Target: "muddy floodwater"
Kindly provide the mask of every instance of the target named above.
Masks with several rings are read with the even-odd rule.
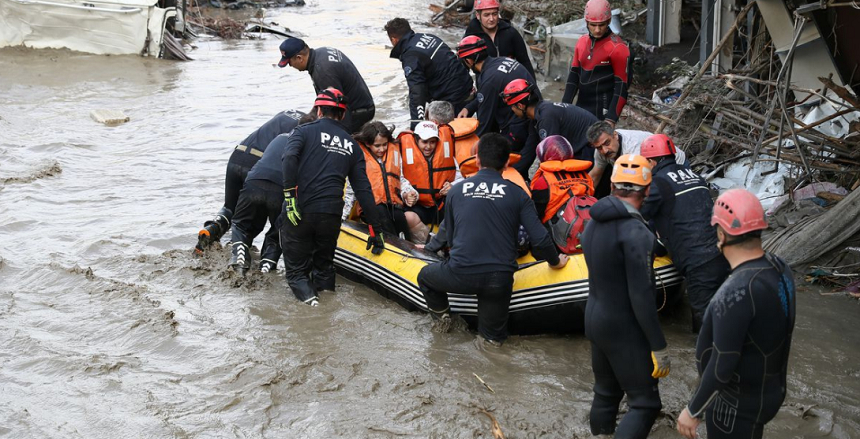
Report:
[[[278,59],[278,38],[253,41],[197,40],[192,62],[180,63],[129,56],[92,56],[65,51],[0,49],[0,438],[456,438],[491,437],[491,412],[508,438],[589,438],[587,423],[592,381],[588,343],[582,335],[514,337],[501,349],[483,347],[463,327],[443,336],[430,331],[428,316],[408,312],[365,288],[340,278],[336,293],[323,295],[320,308],[305,307],[288,292],[282,275],[253,274],[244,281],[226,271],[227,251],[216,250],[199,259],[191,255],[197,229],[222,205],[224,168],[233,146],[279,110],[309,108],[314,95],[307,73],[271,67]],[[769,437],[860,437],[860,335],[857,302],[804,289],[798,293],[798,319],[790,366],[787,404],[766,431]],[[318,0],[301,9],[269,10],[270,17],[304,35],[311,45],[341,48],[363,73],[376,100],[378,118],[405,127],[405,82],[398,61],[388,58],[383,23],[400,13],[422,30],[430,14],[420,0],[398,2]],[[674,421],[695,385],[693,338],[684,319],[663,318],[672,356],[672,373],[660,383],[664,409],[651,436],[675,439]],[[132,120],[110,128],[91,121],[90,110],[123,110]],[[453,42],[457,33],[433,30]],[[476,373],[494,390],[493,394],[475,378]]]

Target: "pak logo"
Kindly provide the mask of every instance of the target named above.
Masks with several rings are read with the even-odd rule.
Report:
[[[405,66],[404,68],[404,72],[405,76],[409,76],[412,72],[413,71],[412,67],[408,66]]]
[[[333,136],[325,132],[321,132],[321,146],[329,152],[337,153],[343,155],[351,155],[353,152],[353,144],[350,140],[342,139],[338,136]]]
[[[462,184],[462,192],[466,198],[481,199],[487,199],[492,200],[498,198],[503,198],[506,194],[504,189],[507,185],[503,184],[493,183],[491,188],[486,182],[482,182],[476,186],[475,182],[464,181]]]
[[[548,133],[547,133],[546,129],[540,129],[539,132],[539,137],[542,139],[546,138]]]
[[[484,99],[484,97],[482,93],[478,93],[476,98],[480,104],[481,103],[482,103]]]

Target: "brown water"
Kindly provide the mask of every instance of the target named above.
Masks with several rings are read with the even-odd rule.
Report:
[[[136,57],[98,57],[62,51],[0,50],[0,429],[0,436],[13,438],[408,437],[491,437],[489,419],[480,410],[492,411],[508,438],[586,437],[592,379],[585,337],[514,337],[501,349],[486,349],[462,328],[444,336],[430,332],[428,316],[407,312],[365,288],[341,281],[335,294],[324,295],[319,309],[305,306],[288,293],[282,276],[255,274],[243,281],[226,271],[227,252],[215,250],[202,259],[190,256],[198,227],[221,205],[224,167],[233,145],[278,111],[288,108],[307,109],[314,95],[308,74],[270,67],[278,58],[277,39],[226,42],[201,39],[190,63],[176,63]],[[770,437],[860,437],[858,303],[805,291],[799,294],[799,319],[791,363],[790,392],[786,407],[768,429]],[[378,118],[405,126],[405,85],[398,62],[389,58],[382,26],[394,15],[392,3],[321,0],[301,9],[275,11],[275,19],[306,36],[312,46],[329,45],[343,49],[362,71],[376,99]],[[676,438],[672,423],[696,383],[691,336],[684,322],[664,322],[673,355],[673,372],[661,385],[665,408],[652,437]],[[122,109],[132,120],[118,127],[100,126],[88,117],[94,109]],[[429,19],[423,3],[407,0],[403,14],[417,23]],[[496,393],[491,393],[472,374],[478,374]],[[453,42],[457,35],[434,29]]]

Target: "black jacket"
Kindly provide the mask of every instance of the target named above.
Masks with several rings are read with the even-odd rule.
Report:
[[[483,39],[487,44],[489,56],[494,57],[506,57],[514,59],[523,65],[533,78],[535,74],[524,39],[515,28],[511,26],[510,21],[499,19],[495,40],[491,40],[483,30],[480,23],[476,17],[473,17],[468,26],[464,35],[465,36],[475,35]]]
[[[308,71],[311,76],[316,94],[329,87],[333,87],[345,94],[349,111],[374,107],[374,102],[370,92],[363,78],[349,58],[336,48],[321,47],[309,50]]]
[[[535,109],[535,125],[540,141],[551,135],[560,135],[566,138],[574,148],[576,159],[594,162],[594,148],[587,142],[586,133],[589,127],[598,120],[596,116],[581,108],[570,104],[556,103],[548,101],[543,101],[538,103]]]
[[[538,217],[531,199],[520,187],[503,178],[499,172],[491,169],[481,169],[477,174],[454,185],[448,193],[445,213],[446,235],[451,248],[449,265],[454,273],[482,273],[502,271],[514,272],[517,268],[517,241],[519,226],[523,225],[531,238],[533,253],[536,259],[543,259],[554,265],[559,263],[558,254],[551,238]]]
[[[271,141],[279,135],[289,132],[297,126],[299,119],[305,114],[300,112],[292,110],[288,110],[279,113],[263,124],[242,141],[238,144],[246,146],[245,151],[235,150],[231,155],[229,162],[250,169],[259,161],[261,157],[252,153],[252,149],[260,152],[264,152]]]
[[[283,179],[283,188],[297,187],[297,200],[300,213],[321,213],[341,215],[344,204],[344,189],[347,176],[358,201],[367,215],[375,215],[375,199],[366,173],[364,155],[358,143],[348,134],[340,123],[327,117],[298,127],[286,136],[286,143],[282,161]],[[380,224],[373,216],[371,224]]]
[[[651,351],[663,350],[667,344],[659,324],[655,302],[655,284],[653,270],[653,248],[655,244],[655,237],[637,211],[630,205],[613,196],[608,196],[598,201],[591,209],[591,220],[583,232],[582,241],[583,252],[588,270],[589,295],[586,307],[585,328],[586,337],[595,342],[605,341],[617,344],[632,343],[639,345],[646,343]]]
[[[409,90],[409,99],[410,117],[413,121],[425,119],[426,104],[435,100],[447,101],[453,104],[465,101],[471,92],[473,84],[468,71],[444,42],[434,35],[410,31],[400,39],[395,47],[391,50],[390,57],[401,61]]]
[[[646,220],[653,221],[658,234],[670,253],[674,263],[684,276],[690,270],[710,261],[721,254],[716,246],[717,239],[715,229],[710,225],[713,203],[707,183],[687,166],[677,164],[673,159],[667,159],[659,162],[652,170],[652,182],[649,194],[642,208],[642,214]]]
[[[492,57],[486,59],[477,78],[478,88],[478,96],[465,107],[472,113],[476,112],[479,123],[476,133],[479,137],[488,132],[499,132],[507,128],[516,118],[509,106],[505,104],[500,95],[509,82],[515,79],[525,79],[534,85],[535,81],[533,77],[522,64],[512,59],[501,57]]]
[[[283,133],[270,142],[263,155],[248,173],[245,181],[258,180],[262,180],[271,182],[280,186],[283,182],[283,174],[282,157],[287,144],[288,135]]]

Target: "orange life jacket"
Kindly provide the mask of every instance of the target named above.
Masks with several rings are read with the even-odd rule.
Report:
[[[592,180],[587,171],[592,166],[591,162],[583,160],[566,160],[564,161],[548,161],[541,163],[533,178],[532,188],[534,191],[534,183],[542,176],[546,181],[550,191],[549,200],[542,222],[548,222],[571,197],[585,195],[594,196],[594,186]]]
[[[455,157],[457,162],[460,167],[465,163],[474,162],[474,154],[472,150],[479,139],[475,133],[478,127],[478,120],[474,118],[456,118],[448,124],[454,132]]]
[[[395,144],[389,143],[386,154],[380,163],[372,152],[369,147],[359,142],[365,157],[366,165],[366,172],[371,185],[376,204],[386,204],[403,205],[400,192],[401,158],[399,150]]]
[[[531,197],[531,191],[520,173],[510,166],[520,161],[521,156],[511,152],[507,166],[502,173],[502,177],[514,183],[520,187]],[[478,171],[477,163],[474,156],[471,156],[470,159],[461,164],[460,169],[460,173],[464,178],[468,178],[476,174]]]
[[[456,175],[455,161],[452,153],[453,145],[450,140],[443,140],[443,131],[448,127],[444,125],[440,128],[440,138],[433,155],[428,161],[418,147],[412,131],[404,131],[398,137],[402,160],[403,175],[419,194],[418,204],[427,207],[438,205],[439,193],[445,182],[453,182]]]

